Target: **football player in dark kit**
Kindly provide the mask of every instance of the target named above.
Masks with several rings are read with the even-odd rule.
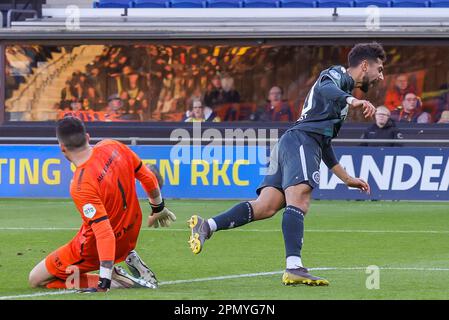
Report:
[[[349,108],[362,108],[365,118],[372,117],[377,109],[368,101],[356,99],[351,93],[355,87],[365,92],[383,79],[383,63],[386,59],[385,51],[380,44],[374,42],[358,44],[351,49],[348,56],[349,67],[333,66],[321,72],[318,78],[307,95],[300,118],[280,139],[278,143],[272,150],[268,172],[257,190],[258,199],[240,203],[226,211],[208,220],[194,214],[189,221],[191,232],[189,242],[192,253],[199,254],[203,248],[204,243],[216,231],[239,227],[253,221],[270,218],[284,207],[282,226],[286,255],[286,268],[281,281],[286,285],[304,284],[309,285],[329,285],[329,280],[311,275],[303,265],[301,258],[304,228],[304,218],[309,208],[312,190],[319,185],[319,172],[321,160],[339,178],[349,187],[357,188],[369,194],[370,190],[368,183],[359,178],[351,177],[338,162],[331,146],[331,140],[336,137],[347,115]]]

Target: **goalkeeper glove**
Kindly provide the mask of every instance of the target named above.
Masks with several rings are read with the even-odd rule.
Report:
[[[152,208],[152,213],[148,218],[148,225],[149,227],[154,226],[154,228],[158,228],[159,226],[164,227],[169,227],[171,223],[171,222],[176,221],[176,215],[168,209],[165,206],[164,200],[162,200],[162,203],[158,205],[154,205],[150,203],[150,205]]]

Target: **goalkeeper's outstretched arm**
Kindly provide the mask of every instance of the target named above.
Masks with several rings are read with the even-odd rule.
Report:
[[[158,228],[159,226],[164,227],[170,226],[171,222],[176,220],[175,214],[166,208],[164,200],[162,196],[160,187],[163,182],[160,174],[156,167],[154,166],[149,167],[141,165],[139,169],[136,172],[136,177],[141,183],[147,194],[149,198],[149,203],[153,212],[148,216],[147,226]]]

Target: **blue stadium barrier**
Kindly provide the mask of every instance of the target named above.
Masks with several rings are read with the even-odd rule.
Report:
[[[206,7],[209,8],[239,8],[243,6],[242,1],[238,0],[210,0],[206,1]]]
[[[429,3],[430,7],[448,8],[449,8],[449,0],[430,0]]]
[[[135,0],[130,2],[130,7],[133,8],[168,8],[169,6],[169,2],[165,0]]]
[[[170,3],[170,7],[173,8],[204,8],[205,6],[205,2],[202,0],[171,0]]]
[[[358,190],[349,188],[322,163],[320,170],[314,177],[319,183],[319,187],[313,190],[314,199],[407,200],[449,200],[449,147],[341,147],[335,146],[335,154],[340,164],[353,176],[361,177],[371,185],[371,195],[366,195]],[[140,145],[131,147],[139,156],[145,164],[156,164],[165,180],[163,191],[165,198],[251,199],[255,198],[255,190],[264,177],[268,160],[260,156],[268,154],[269,146],[205,146],[199,147],[178,145],[174,146],[149,146]],[[35,145],[0,145],[0,185],[0,198],[70,198],[69,187],[73,174],[70,164],[61,153],[59,146]],[[145,198],[145,194],[139,183],[137,185],[139,197]]]
[[[429,7],[429,1],[423,0],[392,0],[392,7],[396,7],[409,8]]]
[[[379,7],[391,7],[391,1],[387,0],[355,0],[354,3],[354,7],[367,7],[373,5]]]
[[[277,0],[244,0],[243,3],[243,7],[250,8],[275,8],[279,7],[279,4]]]
[[[449,0],[356,0],[352,1],[338,0],[242,0],[151,0],[101,0],[92,2],[94,8],[190,8],[240,8],[244,7],[249,8],[275,8],[279,7],[286,8],[313,8],[317,7],[322,8],[353,7],[367,7],[371,5],[379,7],[421,8],[427,7],[444,8],[449,8]]]
[[[353,7],[353,1],[337,0],[318,0],[317,3],[317,7],[324,8],[332,8],[349,7]]]
[[[93,5],[94,8],[129,8],[129,0],[100,0],[94,2]]]
[[[280,3],[280,7],[287,8],[312,8],[317,7],[316,1],[310,0],[281,0]]]

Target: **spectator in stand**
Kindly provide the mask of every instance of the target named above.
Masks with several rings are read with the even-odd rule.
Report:
[[[121,98],[118,94],[114,94],[108,97],[108,104],[104,113],[104,121],[111,122],[111,121],[115,121],[132,120],[127,118],[129,118],[130,117],[125,117],[125,112],[126,112],[123,108],[123,102]]]
[[[420,98],[416,96],[413,92],[410,92],[405,94],[401,105],[394,110],[391,114],[391,118],[397,122],[423,123],[431,123],[431,115],[427,112],[421,110],[421,103]]]
[[[209,107],[213,108],[217,105],[225,103],[224,102],[224,94],[221,81],[221,77],[219,75],[215,75],[211,80],[211,84],[209,85],[207,90],[205,94],[204,101],[205,105],[209,106]]]
[[[375,117],[375,123],[370,126],[366,129],[362,135],[361,139],[402,139],[403,137],[401,133],[397,127],[395,123],[391,118],[391,112],[387,107],[383,106],[379,106],[376,110]],[[398,144],[392,143],[362,143],[361,146],[399,146]]]
[[[216,114],[210,107],[204,106],[200,100],[194,100],[193,103],[192,109],[191,111],[187,111],[186,115],[187,117],[185,121],[186,122],[220,122],[221,120]]]
[[[290,107],[288,103],[283,100],[283,91],[281,87],[277,86],[273,86],[270,90],[268,96],[268,100],[267,104],[261,107],[251,116],[251,120],[258,121],[287,121],[291,122],[294,120],[292,112]]]
[[[88,74],[89,80],[89,81],[93,87],[94,87],[99,99],[104,101],[105,99],[106,101],[106,94],[107,90],[106,86],[107,82],[107,75],[104,69],[97,67],[95,67],[90,70],[89,76]]]
[[[446,110],[441,113],[441,116],[437,123],[440,124],[448,124],[449,122],[449,111],[447,110]]]
[[[410,84],[407,75],[401,74],[396,77],[395,84],[394,88],[386,93],[385,102],[385,106],[391,111],[395,110],[396,108],[400,106],[403,100],[406,93],[412,92],[416,93],[416,91]]]
[[[65,86],[61,91],[61,100],[60,104],[62,109],[69,108],[72,102],[77,99],[77,93],[70,80],[66,80]]]
[[[224,74],[221,79],[221,83],[223,90],[223,95],[224,103],[239,103],[240,101],[240,95],[238,91],[234,88],[234,79],[228,74]]]
[[[133,74],[128,76],[128,89],[127,89],[129,109],[128,108],[128,113],[139,114],[139,118],[141,116],[144,110],[143,109],[144,105],[143,100],[145,99],[145,95],[143,91],[138,82],[139,78],[139,74]]]

